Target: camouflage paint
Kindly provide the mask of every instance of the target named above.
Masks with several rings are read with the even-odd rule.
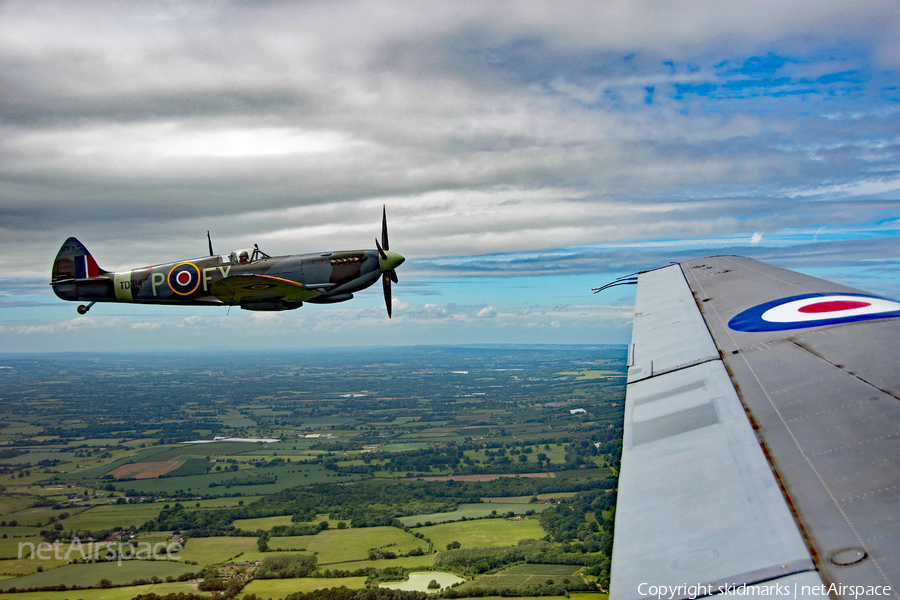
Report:
[[[381,258],[376,250],[343,251],[274,257],[263,256],[246,264],[232,261],[228,256],[218,255],[156,265],[115,273],[100,269],[86,248],[76,238],[70,238],[63,245],[53,265],[51,284],[57,296],[64,300],[158,304],[205,305],[237,305],[249,310],[285,310],[297,308],[304,302],[331,303],[350,300],[355,292],[366,288],[377,282],[385,267],[394,268],[405,260],[398,254],[389,251],[387,260]]]

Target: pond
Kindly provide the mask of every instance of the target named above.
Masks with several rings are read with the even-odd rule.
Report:
[[[436,571],[430,571],[428,572],[418,572],[410,573],[408,581],[402,582],[391,582],[379,584],[381,587],[405,591],[415,591],[436,592],[440,589],[428,589],[428,584],[433,580],[437,581],[440,585],[442,589],[457,583],[466,581],[452,573]]]

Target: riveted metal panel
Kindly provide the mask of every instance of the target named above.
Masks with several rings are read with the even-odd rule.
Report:
[[[809,541],[824,579],[842,585],[890,585],[895,598],[900,590],[900,400],[900,319],[894,318],[770,331],[750,332],[733,330],[727,323],[736,315],[763,303],[804,294],[863,293],[850,288],[739,257],[712,257],[683,263],[684,273],[696,296],[707,301],[699,303],[717,345],[723,349],[726,364]]]

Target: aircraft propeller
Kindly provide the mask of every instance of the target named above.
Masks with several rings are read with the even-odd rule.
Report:
[[[389,243],[386,218],[386,208],[383,207],[383,214],[381,242],[376,238],[375,242],[379,255],[379,267],[382,272],[382,280],[385,303],[389,318],[391,318],[392,307],[391,296],[391,282],[395,283],[399,282],[395,269],[406,259],[402,256],[389,250]]]

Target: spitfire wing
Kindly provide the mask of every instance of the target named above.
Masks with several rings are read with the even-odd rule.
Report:
[[[871,594],[896,596],[900,582],[900,439],[897,429],[900,418],[900,318],[900,305],[842,286],[740,257],[712,257],[640,274],[629,363],[623,455],[618,494],[611,588],[612,600],[642,598],[654,592],[648,586],[708,586],[698,593],[685,587],[672,598],[686,598],[744,585],[801,595],[804,586],[836,585],[833,597],[852,597],[861,585]]]
[[[321,295],[321,290],[286,279],[264,275],[228,276],[210,285],[210,292],[226,304],[242,304],[268,301],[303,302]]]

